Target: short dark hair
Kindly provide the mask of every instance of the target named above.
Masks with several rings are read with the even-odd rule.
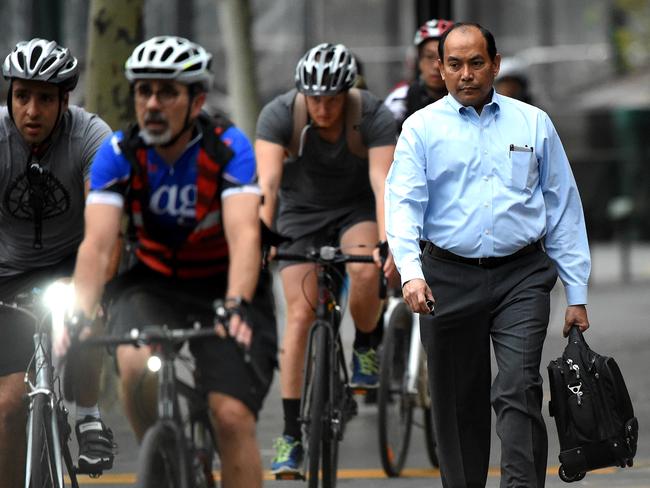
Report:
[[[453,25],[449,30],[444,33],[440,39],[438,47],[438,52],[440,60],[444,63],[444,47],[447,36],[453,31],[459,28],[475,27],[480,31],[486,42],[488,54],[492,62],[494,61],[497,53],[496,43],[493,34],[488,30],[479,24],[477,23],[465,22],[461,22]]]

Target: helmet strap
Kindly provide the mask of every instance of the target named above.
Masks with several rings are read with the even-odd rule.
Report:
[[[160,147],[165,148],[170,147],[177,142],[182,135],[194,127],[194,120],[190,120],[190,115],[193,102],[197,95],[194,85],[189,85],[188,90],[189,100],[184,122],[183,126],[176,135],[172,137],[169,141],[165,143],[160,145]]]

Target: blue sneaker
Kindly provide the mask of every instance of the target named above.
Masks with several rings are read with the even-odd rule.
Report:
[[[379,383],[379,360],[376,349],[372,348],[359,348],[353,350],[352,367],[352,375],[350,383],[350,387],[354,388],[373,389],[377,388]]]
[[[302,470],[303,454],[303,447],[300,441],[289,435],[283,435],[275,440],[274,444],[275,456],[272,461],[271,470],[272,474],[300,474]]]

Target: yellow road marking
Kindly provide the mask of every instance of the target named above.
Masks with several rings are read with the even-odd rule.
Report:
[[[96,485],[119,484],[135,484],[135,473],[106,473],[100,477],[94,479],[87,476],[78,475],[79,484]],[[340,479],[381,479],[386,478],[385,472],[381,469],[339,469],[337,476]],[[402,470],[401,477],[408,478],[440,478],[440,472],[438,469],[428,468],[411,468]],[[618,468],[610,467],[589,472],[589,475],[609,475],[617,472]],[[488,474],[491,478],[500,476],[500,468],[490,468]],[[547,469],[547,475],[556,475],[558,471],[559,466],[554,466]],[[267,481],[274,480],[275,476],[269,471],[264,471],[264,479]],[[213,473],[217,479],[220,479],[220,472]],[[66,481],[70,483],[69,479],[66,475]],[[637,465],[637,468],[642,467]]]

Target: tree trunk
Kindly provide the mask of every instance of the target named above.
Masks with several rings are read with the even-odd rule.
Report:
[[[256,121],[259,109],[255,79],[254,60],[252,45],[250,8],[249,0],[218,0],[220,26],[224,36],[224,42],[226,49],[228,90],[230,97],[231,115],[233,120],[245,133],[250,138],[254,137]]]
[[[85,90],[86,96],[85,106],[87,110],[98,114],[114,129],[124,128],[133,119],[133,103],[131,99],[129,85],[124,75],[124,63],[136,45],[142,41],[142,16],[144,0],[92,0],[89,17],[88,44]]]

